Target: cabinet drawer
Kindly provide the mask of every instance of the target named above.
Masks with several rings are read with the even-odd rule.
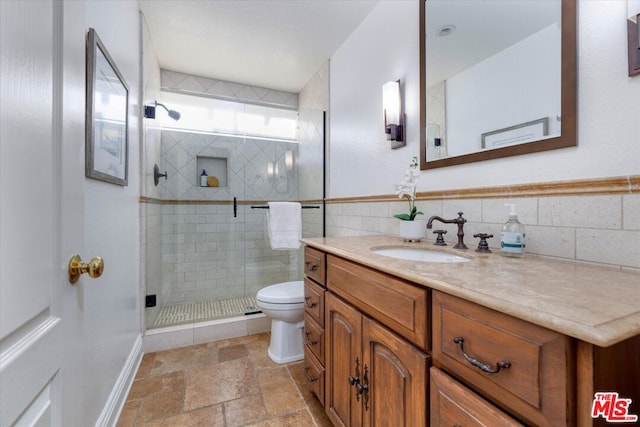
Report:
[[[327,261],[327,282],[328,288],[362,311],[407,339],[420,348],[427,350],[429,341],[428,330],[428,291],[394,277],[328,254]]]
[[[322,327],[324,327],[324,299],[325,289],[319,286],[310,280],[306,278],[304,279],[305,285],[305,312],[309,315]]]
[[[466,382],[473,388],[482,391],[484,395],[530,423],[541,426],[564,426],[571,423],[572,414],[570,394],[571,376],[573,372],[569,365],[569,354],[572,350],[571,340],[563,335],[461,299],[433,291],[433,363]]]
[[[524,426],[517,421],[477,395],[438,369],[430,368],[430,417],[432,426],[484,426],[488,427],[501,426]]]
[[[305,324],[304,328],[305,334],[304,342],[306,347],[313,353],[321,364],[324,364],[324,329],[307,313],[305,313]]]
[[[305,275],[324,286],[326,279],[326,270],[325,253],[313,248],[307,246],[305,248],[304,271]]]
[[[313,393],[314,393],[324,407],[324,398],[325,392],[324,388],[325,380],[325,373],[323,366],[318,362],[309,348],[305,346],[304,355],[305,353],[304,366],[305,376],[308,388]]]

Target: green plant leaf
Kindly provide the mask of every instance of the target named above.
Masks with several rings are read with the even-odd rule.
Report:
[[[401,214],[395,214],[394,217],[399,219],[402,220],[408,221],[412,220],[412,219],[409,214],[403,213]]]

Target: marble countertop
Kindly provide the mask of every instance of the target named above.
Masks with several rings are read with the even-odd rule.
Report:
[[[479,254],[473,249],[458,251],[449,246],[445,248],[434,246],[431,242],[405,243],[398,237],[380,235],[376,236],[310,238],[301,240],[304,244],[407,280],[423,286],[465,299],[578,339],[603,347],[610,346],[640,333],[640,274],[636,272],[581,263],[544,258],[527,254],[524,258],[506,258],[497,253]],[[472,258],[471,262],[449,264],[408,261],[388,257],[373,253],[371,249],[381,247],[419,247],[449,252]]]

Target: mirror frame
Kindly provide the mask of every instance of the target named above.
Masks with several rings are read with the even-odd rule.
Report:
[[[562,44],[561,49],[561,110],[562,124],[560,136],[537,141],[444,158],[431,161],[426,161],[426,61],[425,43],[426,31],[426,20],[425,16],[426,2],[431,0],[420,0],[420,56],[420,169],[424,170],[500,158],[575,146],[577,146],[577,21],[576,5],[577,0],[562,0],[561,33]]]

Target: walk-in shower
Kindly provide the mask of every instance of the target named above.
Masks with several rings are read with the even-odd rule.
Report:
[[[268,242],[266,210],[261,208],[271,201],[301,201],[308,209],[303,209],[303,237],[322,237],[323,229],[323,121],[323,111],[307,110],[299,114],[304,123],[295,123],[300,130],[296,140],[171,128],[153,123],[145,125],[145,147],[156,144],[156,149],[150,148],[144,162],[152,168],[155,163],[169,177],[155,186],[152,180],[154,173],[150,171],[151,184],[145,186],[146,193],[143,197],[145,224],[145,292],[148,302],[145,314],[147,329],[239,316],[259,312],[255,300],[256,292],[267,285],[302,279],[303,250],[272,250]],[[182,123],[189,120],[189,111],[179,104]],[[216,186],[202,186],[201,174],[216,178],[208,181]]]

